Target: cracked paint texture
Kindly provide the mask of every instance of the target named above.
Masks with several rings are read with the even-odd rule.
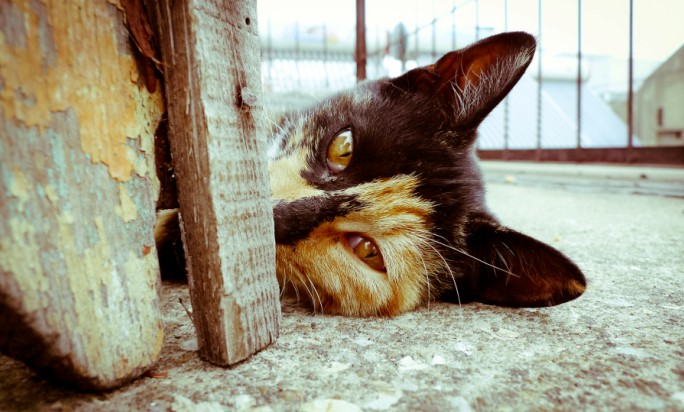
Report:
[[[157,124],[150,117],[158,116],[162,107],[160,93],[141,93],[138,83],[139,74],[125,34],[122,30],[119,4],[85,1],[53,1],[44,3],[34,0],[2,2],[0,6],[6,25],[0,32],[0,76],[2,83],[0,94],[0,105],[6,119],[13,119],[29,127],[36,126],[42,131],[50,125],[52,113],[72,108],[77,116],[81,135],[80,142],[83,151],[89,155],[92,162],[106,164],[111,176],[120,181],[128,181],[133,173],[143,176],[155,167],[146,154],[152,151],[151,140],[141,153],[137,152],[128,144],[128,139],[139,139],[141,135],[152,135]]]
[[[140,79],[118,2],[74,1],[4,0],[0,2],[0,313],[13,321],[0,326],[0,347],[12,351],[45,374],[87,388],[101,389],[116,386],[148,369],[157,358],[164,342],[158,304],[159,271],[152,233],[159,185],[154,172],[154,133],[164,109],[160,91],[150,94]],[[4,329],[10,324],[18,330],[29,331],[18,335]],[[29,355],[21,353],[21,345],[35,348]]]

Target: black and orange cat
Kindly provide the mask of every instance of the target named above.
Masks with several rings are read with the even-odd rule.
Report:
[[[484,39],[464,49],[448,53],[432,65],[412,70],[399,77],[366,82],[302,111],[285,116],[277,126],[268,160],[274,206],[277,276],[282,289],[293,291],[317,311],[355,316],[396,315],[416,308],[431,300],[476,301],[509,306],[549,306],[571,300],[584,292],[586,281],[578,267],[552,247],[501,225],[485,206],[483,184],[474,149],[478,125],[507,94],[523,74],[535,53],[535,39],[526,33],[506,33]]]

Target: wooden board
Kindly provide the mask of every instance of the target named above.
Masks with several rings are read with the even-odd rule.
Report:
[[[162,0],[157,3],[155,12],[164,65],[170,141],[186,244],[186,259],[189,273],[191,297],[201,356],[218,365],[229,365],[243,360],[277,338],[280,315],[279,297],[275,269],[275,251],[272,210],[268,177],[264,115],[260,103],[260,62],[255,1],[182,0],[178,1]]]
[[[139,74],[119,5],[99,1],[37,2],[2,0],[0,8],[0,254],[0,349],[20,358],[59,382],[93,390],[115,387],[147,370],[156,360],[164,343],[158,296],[159,274],[153,238],[158,182],[154,173],[154,133],[163,110],[161,92],[149,93]]]

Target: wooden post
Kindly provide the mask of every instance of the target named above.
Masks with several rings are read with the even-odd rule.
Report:
[[[165,69],[166,95],[170,126],[169,137],[177,180],[194,318],[201,356],[218,365],[229,365],[243,360],[277,338],[280,315],[279,295],[275,272],[275,244],[266,155],[265,121],[261,101],[259,45],[255,1],[183,0],[161,0],[154,6]]]
[[[153,156],[154,132],[163,111],[162,93],[149,91],[138,69],[123,20],[123,12],[109,2],[82,0],[46,2],[4,0],[0,1],[0,183],[0,349],[22,359],[59,383],[90,389],[103,389],[117,386],[149,369],[162,350],[163,336],[158,297],[159,273],[153,237],[156,198],[159,189]]]

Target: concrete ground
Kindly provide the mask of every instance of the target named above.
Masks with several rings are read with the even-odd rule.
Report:
[[[486,163],[489,204],[504,223],[557,247],[576,261],[589,279],[589,288],[581,298],[558,307],[534,309],[509,309],[477,304],[435,304],[396,318],[365,319],[312,315],[295,308],[284,307],[279,341],[247,361],[227,370],[198,360],[192,325],[177,298],[189,302],[185,284],[164,284],[163,309],[167,333],[165,348],[152,376],[144,377],[114,392],[87,395],[63,389],[42,380],[19,362],[0,356],[0,410],[168,411],[391,410],[407,411],[534,410],[684,410],[684,169],[626,168],[595,166]]]

